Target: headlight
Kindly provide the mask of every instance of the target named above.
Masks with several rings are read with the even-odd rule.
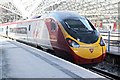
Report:
[[[100,42],[101,47],[102,46],[105,46],[105,43],[103,39],[101,37]]]
[[[73,40],[69,38],[66,39],[68,43],[71,47],[78,48],[81,46],[76,42]]]

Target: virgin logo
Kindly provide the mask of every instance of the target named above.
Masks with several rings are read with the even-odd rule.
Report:
[[[89,49],[91,53],[95,50],[92,48]]]

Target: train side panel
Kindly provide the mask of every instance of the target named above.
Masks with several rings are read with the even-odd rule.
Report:
[[[40,46],[46,49],[52,49],[51,43],[50,41],[49,32],[47,27],[43,19],[39,19],[37,20],[27,21],[21,22],[14,24],[10,24],[8,28],[8,34],[9,34],[8,36],[10,37],[18,40],[21,41],[33,44],[37,46]],[[0,34],[4,34],[3,33],[6,35],[5,33],[6,31]],[[5,27],[6,29],[6,26]]]
[[[8,25],[8,37],[15,39],[17,39],[15,28],[16,28],[17,24],[10,24],[12,25]]]
[[[60,24],[56,19],[52,18],[47,18],[45,22],[49,32],[50,40],[52,47],[56,53],[55,54],[60,57],[61,57],[70,61],[74,61],[73,60],[70,48],[69,47],[67,44],[67,43],[63,34],[60,27],[62,27],[62,25],[60,25]]]

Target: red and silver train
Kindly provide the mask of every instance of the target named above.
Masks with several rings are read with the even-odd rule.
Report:
[[[41,17],[36,19],[22,21],[0,24],[0,35],[5,36],[21,41],[25,42],[30,43],[43,48],[44,49],[48,49],[53,50],[57,53],[54,54],[61,56],[78,64],[86,64],[97,63],[102,62],[105,57],[106,53],[106,47],[104,41],[101,36],[97,31],[95,28],[88,19],[85,18],[74,12],[60,11],[55,11],[57,12],[52,12]]]

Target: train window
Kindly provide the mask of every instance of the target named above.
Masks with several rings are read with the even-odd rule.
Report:
[[[27,34],[27,28],[25,27],[19,27],[21,28],[16,28],[17,33],[23,34]]]
[[[0,28],[0,32],[3,32],[3,28]]]
[[[12,27],[11,29],[10,27],[10,32],[14,32]]]
[[[27,28],[25,27],[21,27],[19,28],[10,28],[10,32],[14,33],[27,34]]]
[[[51,20],[51,31],[55,31],[57,27],[56,22],[53,20]]]
[[[28,29],[30,32],[31,25],[29,25]]]

